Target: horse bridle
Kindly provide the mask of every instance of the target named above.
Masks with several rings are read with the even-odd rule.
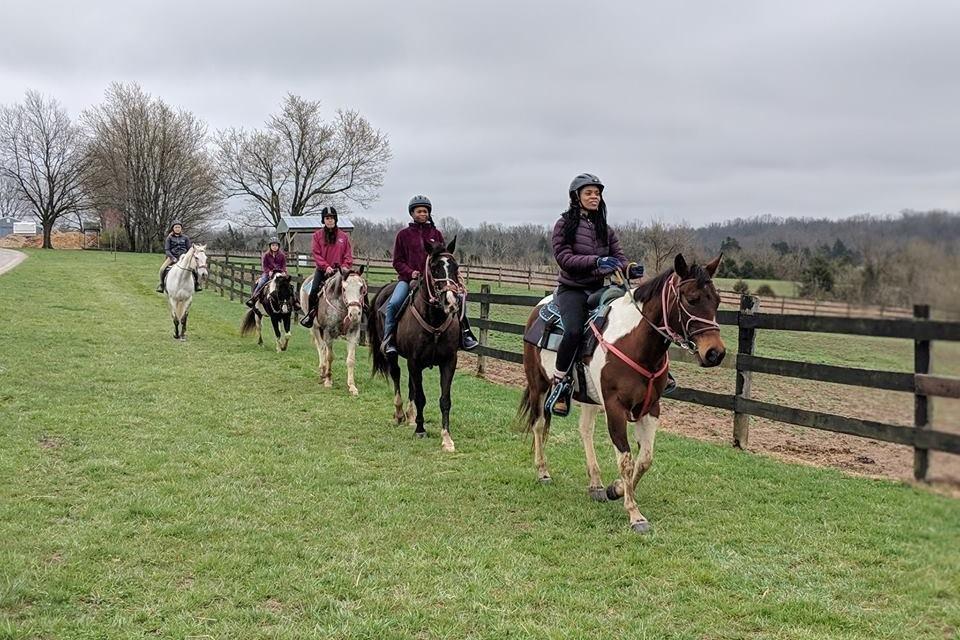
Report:
[[[427,256],[424,269],[424,283],[427,288],[428,302],[433,306],[437,306],[440,301],[441,295],[448,292],[453,292],[459,296],[465,293],[465,289],[458,279],[449,277],[449,273],[445,278],[435,278],[430,269],[431,260],[435,257],[446,257],[455,260],[454,256],[449,253],[441,253],[434,256]],[[438,290],[437,286],[438,281],[444,283],[443,287]]]
[[[720,325],[714,320],[694,315],[686,306],[680,293],[680,287],[689,282],[696,282],[695,278],[681,279],[679,275],[674,273],[665,284],[661,291],[661,302],[662,324],[658,326],[645,315],[635,299],[634,304],[640,312],[642,318],[667,341],[691,352],[696,352],[696,345],[691,338],[695,336],[708,331],[720,329]],[[678,321],[681,327],[682,335],[673,330],[669,321],[674,303],[678,310]],[[691,330],[691,325],[695,322],[702,323],[701,327]],[[667,303],[672,294],[672,304]],[[684,313],[688,318],[684,321]]]

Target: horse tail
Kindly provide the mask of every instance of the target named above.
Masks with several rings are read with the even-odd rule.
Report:
[[[534,425],[541,416],[542,408],[538,402],[538,398],[534,398],[529,385],[523,389],[517,413],[517,417],[524,432],[528,433],[532,431]]]
[[[381,351],[380,346],[382,339],[379,315],[376,306],[368,311],[367,330],[367,338],[372,360],[372,377],[379,375],[385,378],[389,375],[390,365],[389,360]]]
[[[244,316],[240,329],[240,336],[247,336],[252,334],[256,328],[256,309],[250,309]]]

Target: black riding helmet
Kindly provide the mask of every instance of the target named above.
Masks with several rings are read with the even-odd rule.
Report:
[[[412,215],[414,209],[419,206],[423,206],[427,208],[428,212],[432,214],[432,204],[429,198],[424,195],[416,195],[408,202],[408,213]]]
[[[595,186],[599,188],[602,196],[602,194],[604,187],[603,183],[596,175],[589,173],[581,173],[574,178],[570,183],[569,192],[571,199],[575,199],[580,190],[587,186]]]
[[[268,243],[267,244],[269,249],[271,245],[276,244],[278,245],[278,247],[282,246],[279,239],[275,234],[274,236],[270,236],[268,239]]]
[[[332,205],[328,207],[324,207],[321,211],[321,219],[328,217],[333,217],[335,221],[338,221],[338,215],[337,210]]]
[[[183,226],[181,221],[178,219],[176,219],[171,222],[170,227],[170,231],[172,231],[174,227],[178,225]]]

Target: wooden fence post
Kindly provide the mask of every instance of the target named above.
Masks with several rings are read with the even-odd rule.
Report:
[[[738,319],[738,355],[753,355],[755,343],[755,329],[743,327],[739,319],[746,315],[753,315],[759,308],[759,298],[743,294],[740,301],[740,313]],[[737,412],[735,403],[733,439],[733,446],[740,449],[746,449],[748,445],[749,433],[749,415]],[[752,373],[748,370],[742,370],[738,363],[736,377],[736,398],[742,398],[749,399],[751,394]]]
[[[533,272],[532,267],[528,267],[528,290],[532,290],[532,288]]]
[[[480,320],[489,320],[490,302],[485,298],[480,305]],[[477,358],[478,364],[477,375],[481,377],[485,375],[485,356],[478,353]],[[482,327],[479,334],[479,342],[482,348],[488,346],[488,328]],[[491,293],[491,288],[489,284],[481,284],[481,294],[487,296]]]
[[[931,425],[933,412],[932,399],[927,396],[915,392],[915,408],[914,425],[916,429],[929,429]],[[930,373],[931,357],[931,342],[927,340],[914,340],[914,374],[926,374]],[[929,467],[929,449],[914,448],[914,476],[916,480],[926,481]],[[913,312],[913,318],[927,320],[930,316],[930,305],[914,305]]]
[[[235,293],[234,290],[234,285],[236,280],[235,273],[235,267],[234,263],[230,263],[230,280],[229,297],[230,301],[234,300]]]

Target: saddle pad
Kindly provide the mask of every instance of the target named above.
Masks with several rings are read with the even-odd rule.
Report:
[[[564,331],[563,322],[556,301],[552,300],[539,307],[537,316],[524,335],[524,341],[549,351],[557,351]],[[589,326],[592,322],[601,333],[605,327],[610,307],[612,301],[624,295],[625,291],[619,288],[608,288],[591,294],[591,298],[600,294],[596,299],[599,303],[596,308],[590,309],[583,333],[583,340],[580,347],[581,357],[591,355],[596,348],[597,340]]]

